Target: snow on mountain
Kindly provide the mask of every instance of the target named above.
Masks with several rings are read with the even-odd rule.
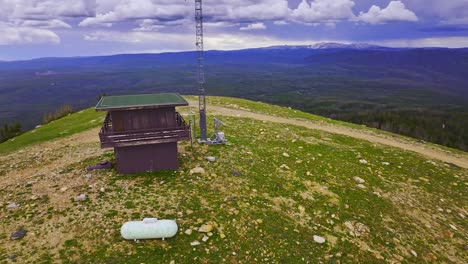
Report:
[[[329,42],[322,42],[311,45],[281,45],[268,47],[262,49],[313,49],[317,50],[328,49],[355,49],[359,50],[374,49],[388,49],[388,48],[380,46],[363,43],[348,44]]]

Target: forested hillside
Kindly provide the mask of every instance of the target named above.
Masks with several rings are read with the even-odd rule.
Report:
[[[374,127],[468,151],[468,49],[393,49],[373,46],[328,48],[317,49],[307,46],[280,46],[270,48],[233,51],[211,51],[206,53],[207,90],[209,94],[239,97],[287,106],[324,116]],[[124,55],[97,57],[60,58],[47,58],[28,61],[0,62],[0,125],[20,121],[23,128],[29,129],[40,123],[44,114],[53,112],[63,105],[70,105],[77,109],[93,106],[101,94],[149,93],[167,91],[185,94],[196,94],[195,75],[195,53],[191,52],[176,53]]]

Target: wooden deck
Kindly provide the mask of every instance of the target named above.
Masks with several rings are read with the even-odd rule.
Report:
[[[191,137],[190,128],[180,114],[176,112],[176,126],[172,127],[156,129],[135,130],[120,132],[114,132],[111,118],[109,113],[107,115],[100,132],[99,135],[101,143],[101,148],[105,148],[124,147],[154,144],[174,142],[185,140],[190,140]]]

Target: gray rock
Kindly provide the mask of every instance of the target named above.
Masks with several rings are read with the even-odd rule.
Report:
[[[320,236],[314,235],[313,237],[314,241],[321,244],[325,242],[326,241],[325,238],[324,238]]]
[[[215,162],[216,160],[216,158],[212,156],[209,156],[208,158],[207,156],[207,160],[211,162]]]
[[[365,180],[361,178],[356,176],[357,177],[353,177],[353,179],[357,182],[363,184],[361,183],[365,183]]]
[[[79,195],[74,197],[74,200],[75,202],[84,201],[87,199],[87,195],[85,194],[81,194]]]
[[[231,171],[232,174],[236,176],[242,176],[242,173],[237,171],[233,171],[235,170]]]
[[[21,227],[15,231],[10,237],[10,239],[14,240],[18,240],[24,238],[22,237],[26,236],[27,231],[25,230]]]
[[[363,236],[368,234],[370,231],[369,227],[359,222],[355,221],[346,221],[344,225],[347,227],[351,235],[357,237]]]
[[[197,246],[201,244],[199,241],[194,241],[189,244],[192,246]]]
[[[20,205],[14,202],[12,202],[8,204],[7,207],[8,210],[15,210],[20,208]]]

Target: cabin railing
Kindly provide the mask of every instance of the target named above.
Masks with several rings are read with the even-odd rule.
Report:
[[[175,142],[185,140],[190,140],[191,135],[190,131],[190,127],[185,121],[179,113],[176,113],[175,120],[176,118],[176,126],[174,127],[161,128],[137,130],[118,132],[113,131],[112,121],[109,112],[105,119],[99,134],[102,148],[121,147],[163,143]]]

